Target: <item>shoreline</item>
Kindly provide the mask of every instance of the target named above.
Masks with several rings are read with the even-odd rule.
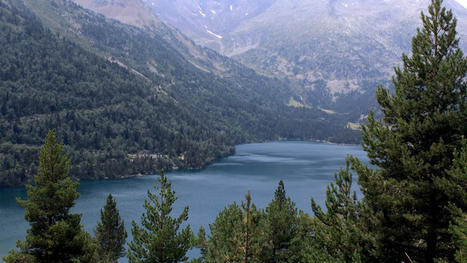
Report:
[[[277,139],[279,140],[265,141],[253,142],[253,141],[245,143],[237,144],[234,147],[234,151],[230,154],[223,157],[216,158],[210,162],[206,163],[206,164],[199,168],[187,169],[181,169],[177,167],[175,169],[165,170],[163,171],[167,173],[178,171],[182,171],[192,172],[201,171],[210,165],[224,158],[227,158],[235,155],[237,146],[254,144],[275,143],[295,142],[298,143],[311,143],[331,145],[342,146],[359,146],[360,144],[337,143],[326,140],[289,140],[283,139],[285,140]],[[115,180],[123,180],[127,179],[138,178],[147,176],[158,175],[160,171],[147,174],[138,173],[138,174],[123,175],[118,177],[107,177],[91,179],[86,179],[72,178],[78,180],[79,182],[84,181],[84,182],[88,181]],[[20,186],[4,186],[0,187],[0,191],[3,189],[25,188],[25,184]]]

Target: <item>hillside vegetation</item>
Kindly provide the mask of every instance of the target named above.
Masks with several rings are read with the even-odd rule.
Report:
[[[245,67],[233,66],[230,74],[223,76],[198,68],[169,43],[152,31],[148,31],[111,20],[81,8],[72,2],[59,0],[47,1],[40,0],[23,2],[16,0],[9,2],[0,2],[0,43],[8,48],[0,50],[0,83],[2,87],[0,91],[0,156],[1,160],[0,185],[18,185],[26,182],[37,169],[37,164],[28,162],[37,158],[38,146],[49,129],[57,129],[58,136],[63,140],[74,164],[70,173],[75,177],[86,179],[109,178],[151,173],[164,169],[198,169],[218,158],[232,153],[235,143],[280,139],[318,139],[345,142],[356,142],[359,134],[346,129],[345,116],[329,116],[319,110],[286,107],[284,94],[287,90],[283,83],[260,76]]]

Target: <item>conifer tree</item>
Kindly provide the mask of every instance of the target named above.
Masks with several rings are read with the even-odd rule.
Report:
[[[193,247],[199,248],[201,256],[193,259],[189,262],[194,263],[199,263],[206,262],[206,256],[208,252],[209,247],[208,242],[206,239],[206,231],[204,227],[200,227],[198,231],[197,237],[193,240]]]
[[[445,187],[456,185],[458,178],[447,172],[452,165],[454,151],[460,148],[462,136],[467,134],[467,87],[466,83],[467,61],[458,45],[459,40],[456,35],[456,21],[451,12],[442,7],[442,0],[432,0],[428,10],[428,15],[421,14],[423,26],[412,40],[412,56],[403,55],[403,68],[396,68],[393,80],[395,92],[379,87],[377,93],[377,100],[385,117],[377,121],[372,112],[363,128],[363,146],[369,157],[371,164],[378,166],[378,170],[372,170],[354,158],[353,165],[359,176],[359,181],[367,203],[377,217],[379,227],[375,235],[378,239],[380,261],[385,262],[433,262],[437,260],[453,261],[455,253],[452,233],[447,230],[456,217],[453,206],[465,212],[466,207],[463,198],[466,191],[465,187]]]
[[[210,263],[219,262],[219,263],[242,262],[243,258],[240,250],[238,247],[238,240],[244,237],[238,235],[241,231],[243,223],[243,215],[241,207],[237,204],[233,203],[224,208],[217,216],[213,224],[210,224],[210,229],[211,233],[206,241],[202,242],[201,251],[206,262]]]
[[[449,229],[453,236],[453,243],[455,247],[456,252],[455,257],[456,262],[462,263],[467,261],[467,212],[461,208],[455,206],[451,206],[451,211],[456,217],[451,224],[450,229]],[[446,187],[456,187],[460,188],[467,189],[467,139],[463,140],[462,148],[460,152],[456,151],[454,155],[455,157],[451,169],[447,172],[452,178],[456,178],[457,182],[454,181],[454,184],[446,184]],[[467,191],[463,190],[463,197],[460,201],[463,202],[463,208],[467,207]]]
[[[244,238],[237,240],[238,247],[242,253],[243,259],[241,262],[245,263],[249,263],[260,262],[258,259],[262,251],[262,247],[264,246],[263,233],[261,233],[263,220],[262,221],[263,212],[258,210],[251,200],[252,200],[250,190],[245,197],[245,202],[242,202],[241,206],[243,211],[243,226],[242,230],[239,234]]]
[[[346,170],[342,169],[334,175],[335,183],[332,183],[327,187],[325,205],[326,205],[326,211],[325,213],[312,197],[312,209],[314,213],[313,226],[313,237],[312,244],[313,249],[312,258],[314,262],[326,262],[330,261],[337,262],[377,262],[372,254],[375,248],[375,242],[370,233],[369,228],[371,217],[365,218],[369,213],[364,203],[357,200],[356,192],[352,192],[352,174],[350,171],[350,158],[346,158]]]
[[[245,198],[246,200],[240,206],[235,203],[230,205],[220,212],[214,223],[210,225],[211,233],[202,250],[206,262],[213,263],[258,263],[262,261],[260,256],[267,242],[264,236],[264,213],[260,210],[258,210],[251,200],[251,195],[249,191]]]
[[[303,240],[300,240],[300,228],[299,224],[298,211],[295,206],[290,197],[286,197],[285,187],[283,181],[281,180],[275,192],[275,196],[266,209],[265,222],[266,226],[264,230],[267,237],[267,242],[268,246],[263,250],[262,257],[262,262],[299,262],[303,261],[301,257],[303,249]]]
[[[124,223],[120,216],[118,211],[116,202],[110,193],[107,198],[106,204],[102,210],[101,208],[101,220],[98,224],[96,228],[95,233],[96,239],[101,251],[101,256],[111,262],[117,262],[118,258],[125,256],[125,250],[124,246],[127,235],[125,228]]]
[[[128,254],[130,263],[175,263],[187,260],[186,252],[192,247],[193,234],[189,225],[180,230],[182,223],[188,219],[188,212],[189,208],[185,207],[183,211],[177,218],[171,217],[171,215],[174,203],[177,199],[169,181],[162,171],[158,179],[159,185],[155,184],[154,188],[157,194],[148,191],[148,196],[149,200],[145,200],[144,207],[146,211],[141,218],[141,222],[142,226],[138,226],[133,220],[132,225],[133,240],[129,244]]]
[[[58,143],[55,131],[50,131],[45,139],[45,143],[41,150],[38,174],[34,176],[34,185],[27,185],[27,200],[17,199],[18,203],[25,208],[25,219],[29,222],[31,227],[27,230],[26,241],[18,241],[19,252],[13,251],[5,258],[5,262],[21,262],[54,263],[86,261],[86,257],[87,233],[83,231],[80,222],[81,214],[73,214],[69,212],[79,195],[77,191],[78,183],[73,181],[68,175],[70,167],[70,159],[63,155],[63,145]]]

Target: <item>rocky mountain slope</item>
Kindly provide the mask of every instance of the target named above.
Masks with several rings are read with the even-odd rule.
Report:
[[[377,84],[388,84],[394,66],[398,65],[402,53],[410,50],[410,41],[420,23],[419,14],[428,7],[429,0],[282,0],[244,1],[222,0],[144,0],[163,21],[176,27],[200,44],[214,49],[270,76],[286,77],[294,81],[300,94],[295,100],[305,105],[327,107],[343,111],[351,111],[355,103],[370,105],[374,103],[374,90]],[[458,19],[458,30],[462,39],[461,46],[467,51],[467,10],[454,0],[447,0],[446,5],[453,10]]]

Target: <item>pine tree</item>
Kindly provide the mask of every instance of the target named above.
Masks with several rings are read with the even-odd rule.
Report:
[[[314,213],[313,226],[313,231],[314,237],[311,245],[313,246],[312,261],[317,262],[377,262],[372,254],[375,248],[375,242],[370,233],[369,226],[372,218],[367,208],[363,202],[357,200],[356,192],[352,192],[352,174],[350,171],[350,158],[346,158],[346,170],[342,169],[334,175],[335,183],[332,183],[327,187],[325,205],[326,205],[326,211],[325,213],[312,197],[312,209]]]
[[[206,231],[204,227],[200,227],[198,231],[197,237],[193,240],[193,246],[199,249],[200,251],[200,257],[192,259],[190,262],[193,263],[197,263],[206,262],[206,256],[208,252],[209,247],[208,242],[206,239]]]
[[[82,260],[86,257],[87,236],[80,225],[81,215],[69,213],[79,195],[77,191],[78,183],[73,181],[68,175],[70,167],[70,159],[63,155],[63,145],[58,143],[55,131],[49,131],[40,155],[40,165],[38,174],[34,176],[34,185],[27,185],[27,200],[17,199],[18,203],[25,208],[25,219],[29,222],[31,227],[27,231],[25,242],[18,241],[19,252],[13,251],[5,258],[5,262],[22,262],[53,263],[70,262]]]
[[[281,180],[275,192],[275,198],[270,203],[266,209],[266,216],[265,214],[266,226],[265,233],[267,237],[267,242],[268,246],[264,249],[262,256],[262,262],[302,262],[303,240],[300,240],[300,230],[298,212],[290,197],[286,197],[285,187],[283,181]]]
[[[222,211],[218,215],[214,223],[210,225],[211,233],[207,242],[206,240],[203,250],[205,261],[211,263],[257,263],[262,262],[260,256],[267,242],[264,236],[264,213],[260,210],[258,210],[251,200],[251,195],[249,191],[245,198],[247,199],[240,206],[235,203],[228,206]]]
[[[243,215],[241,207],[237,204],[233,203],[222,210],[217,216],[213,224],[210,224],[210,229],[211,233],[208,240],[203,242],[202,249],[203,257],[207,263],[212,263],[216,262],[221,263],[225,263],[242,262],[243,258],[242,254],[238,246],[238,240],[243,238],[243,236],[237,236],[241,231],[243,223]]]
[[[245,195],[246,202],[242,202],[241,206],[243,211],[243,219],[242,230],[239,234],[244,237],[237,240],[237,244],[244,259],[240,262],[248,263],[261,262],[258,259],[264,245],[264,240],[261,238],[263,237],[261,232],[262,224],[262,219],[263,215],[262,211],[258,210],[251,200],[252,200],[250,191],[249,190],[246,196]]]
[[[391,94],[389,90],[379,87],[377,93],[377,100],[385,117],[377,121],[372,112],[369,116],[368,121],[363,127],[363,146],[369,157],[371,163],[379,168],[374,171],[354,158],[353,166],[357,171],[365,200],[378,218],[379,230],[374,234],[378,239],[380,261],[387,262],[415,261],[420,262],[433,262],[437,260],[454,261],[455,247],[453,243],[453,235],[448,229],[455,216],[452,206],[465,211],[464,199],[465,187],[445,187],[456,185],[457,179],[447,172],[452,165],[454,151],[460,148],[462,136],[467,134],[467,87],[466,83],[467,61],[458,45],[459,41],[456,36],[456,21],[451,12],[442,7],[442,0],[433,0],[428,9],[428,15],[421,14],[423,26],[412,40],[412,56],[403,55],[403,68],[396,68],[393,80],[395,93]]]
[[[125,250],[124,246],[127,235],[125,228],[124,223],[120,216],[116,205],[117,205],[111,194],[109,194],[107,198],[106,204],[103,210],[101,208],[101,220],[96,227],[95,234],[97,242],[101,250],[101,256],[106,259],[112,262],[117,262],[118,258],[125,256]]]
[[[467,261],[467,213],[464,208],[467,207],[467,191],[463,190],[463,197],[460,202],[463,202],[464,211],[462,208],[451,205],[451,209],[452,213],[456,216],[451,225],[449,229],[453,236],[453,243],[456,251],[455,258],[456,262],[462,263]],[[455,187],[460,188],[467,189],[467,139],[464,138],[461,151],[455,151],[454,155],[453,166],[449,169],[448,173],[451,177],[457,179],[452,181],[456,184],[446,184],[446,187]]]
[[[180,230],[182,223],[188,219],[188,207],[185,207],[182,213],[176,218],[171,217],[174,202],[177,200],[175,192],[172,188],[170,182],[162,171],[158,180],[160,185],[155,185],[155,189],[158,195],[148,191],[148,196],[149,200],[145,200],[144,207],[146,211],[141,218],[141,227],[137,225],[133,220],[132,225],[133,240],[129,244],[128,254],[130,263],[158,263],[175,263],[187,260],[186,252],[192,247],[193,234],[189,225]]]

